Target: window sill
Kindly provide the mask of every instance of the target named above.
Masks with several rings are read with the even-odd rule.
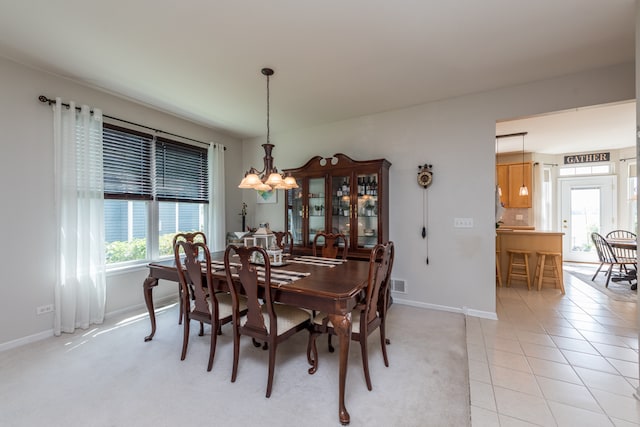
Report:
[[[108,276],[113,276],[121,274],[126,274],[142,270],[148,270],[148,264],[152,262],[163,261],[174,258],[172,256],[164,256],[154,260],[146,260],[129,264],[122,265],[118,266],[107,267],[106,274]]]
[[[130,265],[107,268],[106,273],[107,277],[114,276],[122,274],[126,274],[142,270],[148,270],[148,265],[149,261],[146,261],[142,264],[134,264]]]

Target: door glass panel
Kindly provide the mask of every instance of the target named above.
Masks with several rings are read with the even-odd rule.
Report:
[[[378,242],[378,217],[377,174],[365,174],[357,176],[358,200],[357,204],[358,216],[358,235],[357,242],[358,248],[373,248]]]
[[[350,178],[346,176],[334,176],[331,178],[332,200],[331,225],[331,230],[327,230],[332,233],[343,233],[347,239],[349,239],[350,229],[350,201],[351,187]]]
[[[323,178],[314,178],[309,180],[309,188],[307,208],[307,214],[309,221],[308,242],[312,243],[316,233],[321,232],[325,230],[325,193],[325,182]]]
[[[293,237],[294,245],[303,245],[303,209],[302,186],[299,182],[299,188],[292,189],[287,191],[288,220],[289,218],[288,230],[291,231]]]
[[[571,250],[581,252],[589,252],[594,253],[595,249],[591,239],[591,233],[596,232],[600,233],[601,216],[600,205],[601,197],[599,188],[571,188]]]
[[[564,233],[563,240],[563,257],[565,261],[586,262],[597,262],[598,256],[591,239],[591,232],[597,232],[603,235],[617,227],[616,204],[616,176],[600,176],[563,178],[559,179],[560,187],[559,201],[560,209],[560,231]]]

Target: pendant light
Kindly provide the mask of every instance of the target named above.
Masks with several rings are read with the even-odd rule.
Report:
[[[522,185],[519,190],[519,195],[522,196],[528,196],[529,192],[528,189],[525,184],[525,171],[524,164],[525,166],[524,157],[524,137],[526,134],[526,132],[522,132],[524,133],[521,133],[522,139]]]
[[[273,190],[298,188],[297,182],[293,176],[284,176],[278,172],[277,168],[273,164],[274,160],[271,154],[274,147],[270,142],[270,116],[269,79],[274,73],[273,69],[269,68],[264,68],[260,71],[267,78],[267,140],[266,144],[262,144],[265,154],[263,161],[263,169],[259,171],[256,168],[252,167],[246,172],[238,188],[250,188],[259,191],[269,191]]]

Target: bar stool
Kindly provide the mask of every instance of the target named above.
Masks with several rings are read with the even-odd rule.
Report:
[[[511,287],[511,282],[513,278],[520,278],[525,279],[529,290],[531,289],[531,282],[529,272],[529,257],[531,251],[510,249],[506,251],[509,255],[509,263],[507,281],[507,287]]]
[[[562,269],[560,262],[562,254],[557,252],[553,252],[537,251],[537,262],[534,282],[537,283],[537,290],[540,291],[544,280],[553,281],[556,288],[560,288],[562,294],[565,294]]]
[[[497,283],[501,288],[502,286],[502,280],[500,264],[500,251],[496,250],[496,277]]]

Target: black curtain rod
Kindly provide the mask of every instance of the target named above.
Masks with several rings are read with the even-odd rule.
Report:
[[[205,142],[191,138],[168,132],[126,120],[118,118],[113,116],[107,115],[103,113],[103,117],[104,117],[124,123],[140,127],[157,132],[181,138],[202,144],[209,145],[210,143]],[[49,105],[57,103],[56,101],[47,97],[41,94],[38,98],[40,102],[49,104]],[[60,103],[67,108],[71,106],[67,103]],[[76,107],[76,110],[80,111],[81,107]],[[225,152],[227,147],[224,147]],[[93,113],[93,109],[91,112]]]
[[[520,132],[516,133],[506,134],[500,135],[496,135],[496,138],[502,138],[520,136],[524,136],[528,134],[528,132]]]

